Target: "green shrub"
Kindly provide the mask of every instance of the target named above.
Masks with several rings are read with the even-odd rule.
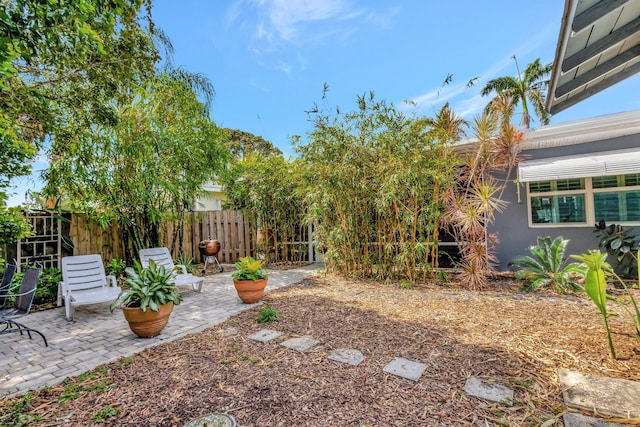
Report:
[[[634,235],[636,228],[626,228],[617,224],[611,224],[607,226],[604,221],[600,221],[596,226],[595,232],[600,238],[599,245],[600,249],[606,251],[615,261],[613,267],[614,271],[620,275],[629,275],[638,274],[636,267],[636,259],[635,254],[640,248],[640,236]]]
[[[257,323],[267,323],[277,319],[280,317],[280,313],[276,310],[270,307],[266,305],[262,305],[258,313]]]
[[[516,273],[516,277],[524,282],[524,289],[528,291],[534,291],[546,285],[556,292],[564,292],[568,289],[577,290],[581,289],[576,280],[576,276],[584,276],[587,268],[583,264],[575,263],[566,264],[565,251],[569,240],[559,236],[553,241],[548,237],[537,237],[537,246],[529,246],[532,256],[522,256],[514,258],[508,265],[521,268]]]
[[[52,268],[43,269],[40,276],[37,289],[34,298],[34,304],[43,304],[55,302],[57,298],[57,292],[59,283],[62,279],[61,270],[55,267],[50,267]]]
[[[114,258],[105,266],[105,270],[108,275],[113,275],[117,279],[124,275],[125,269],[126,269],[126,265],[125,261],[121,259]]]
[[[188,273],[192,273],[194,271],[198,268],[198,265],[194,263],[194,262],[193,258],[187,258],[182,252],[179,257],[175,260],[175,264],[178,265],[184,265]]]

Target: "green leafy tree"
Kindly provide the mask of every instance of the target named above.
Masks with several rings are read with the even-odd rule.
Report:
[[[557,292],[564,292],[568,289],[577,290],[581,288],[576,281],[576,277],[586,275],[586,269],[585,264],[573,263],[566,264],[565,250],[570,240],[559,236],[552,240],[548,237],[537,237],[537,245],[529,248],[532,256],[522,256],[514,258],[508,265],[521,268],[516,273],[516,277],[524,282],[524,290],[533,291],[546,286]]]
[[[118,120],[114,126],[94,125],[87,130],[78,129],[84,121],[69,123],[68,133],[78,135],[73,139],[54,140],[51,166],[47,179],[47,191],[51,194],[64,195],[79,209],[87,212],[103,226],[117,220],[124,234],[126,259],[130,260],[138,249],[161,246],[160,226],[164,220],[179,220],[184,212],[192,208],[197,197],[203,194],[203,184],[217,175],[228,161],[228,153],[221,142],[226,136],[210,119],[206,105],[199,101],[195,89],[207,91],[212,89],[199,78],[185,79],[184,72],[175,73],[167,69],[133,92],[130,102],[117,104]],[[174,234],[172,245],[181,236]]]
[[[552,63],[542,66],[539,58],[526,66],[524,73],[520,73],[517,61],[514,55],[513,58],[516,64],[517,73],[516,77],[508,76],[500,77],[489,81],[481,91],[482,96],[486,96],[495,91],[497,95],[489,104],[488,108],[493,109],[495,103],[503,103],[504,101],[500,99],[503,96],[511,100],[514,107],[522,103],[522,115],[520,123],[523,127],[528,129],[530,127],[531,117],[528,102],[530,102],[541,123],[545,125],[549,123],[549,116],[544,107],[545,101],[545,93],[549,82],[546,78],[550,75],[552,68]]]
[[[151,0],[77,0],[64,2],[40,0],[4,0],[0,9],[0,226],[13,227],[19,222],[20,216],[16,211],[6,210],[7,190],[13,178],[30,174],[30,163],[49,136],[72,139],[74,135],[65,133],[66,122],[83,120],[88,124],[96,123],[103,124],[112,123],[117,119],[111,100],[127,92],[122,88],[130,86],[137,76],[152,74],[159,56],[151,35],[155,33],[150,16]],[[24,237],[25,233],[12,233],[12,240]]]
[[[248,154],[255,153],[264,156],[274,156],[282,155],[282,152],[270,142],[259,136],[244,131],[227,128],[222,129],[228,138],[224,143],[235,159],[244,159]]]

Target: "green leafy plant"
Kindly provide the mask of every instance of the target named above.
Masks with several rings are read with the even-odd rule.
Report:
[[[116,300],[110,306],[111,311],[120,306],[133,307],[139,307],[143,312],[148,308],[154,311],[159,311],[159,306],[172,302],[178,306],[182,300],[182,296],[179,293],[175,284],[176,276],[174,272],[168,270],[163,266],[159,266],[151,259],[148,267],[144,268],[136,261],[134,267],[129,267],[125,269],[127,276],[125,283],[129,288],[123,291]]]
[[[240,259],[239,261],[235,263],[236,271],[232,275],[233,278],[237,280],[251,280],[255,281],[263,279],[267,277],[268,272],[262,268],[263,264],[263,260],[256,260],[252,257],[248,256]]]
[[[521,268],[516,273],[516,277],[524,282],[524,290],[533,291],[547,285],[556,292],[564,292],[568,289],[577,290],[581,289],[574,277],[584,275],[586,268],[583,264],[575,263],[566,264],[565,251],[569,240],[559,236],[553,240],[548,237],[537,237],[537,245],[528,247],[533,256],[522,256],[514,258],[508,265]]]
[[[58,285],[62,278],[61,270],[55,267],[50,267],[52,268],[43,269],[40,276],[34,298],[34,304],[42,304],[54,302],[56,300],[57,296]]]
[[[31,409],[32,394],[29,392],[21,398],[10,404],[4,406],[3,414],[0,417],[0,425],[27,426],[33,421],[37,421],[43,419],[40,416],[32,415],[26,413]]]
[[[588,269],[585,279],[585,292],[598,308],[604,319],[605,326],[610,352],[613,359],[617,358],[614,347],[608,322],[608,318],[617,314],[607,310],[606,304],[608,300],[618,303],[627,313],[631,318],[635,330],[636,338],[640,339],[640,310],[636,301],[626,284],[615,272],[609,263],[606,262],[607,254],[602,253],[598,250],[589,250],[587,254],[576,255],[572,255],[572,258],[584,263]],[[614,279],[618,281],[621,287],[625,289],[627,298],[629,299],[633,308],[633,312],[617,298],[607,294],[606,288],[608,279]]]
[[[115,276],[116,278],[120,278],[124,273],[126,268],[126,264],[124,260],[116,258],[112,258],[109,263],[105,265],[105,269],[107,274]]]
[[[634,253],[640,250],[640,236],[634,235],[636,228],[625,228],[621,225],[615,224],[606,225],[605,221],[601,220],[596,226],[595,232],[600,238],[599,245],[600,249],[605,251],[614,258],[615,262],[613,267],[617,274],[624,275],[638,274],[636,267],[637,258]]]
[[[32,234],[32,230],[30,222],[25,218],[20,208],[18,207],[12,207],[6,208],[0,204],[0,246],[13,243]],[[0,194],[0,203],[2,202],[2,194]],[[0,189],[3,187],[0,184]]]
[[[122,409],[117,407],[115,408],[110,405],[106,405],[96,412],[92,418],[93,421],[97,423],[101,423],[111,417],[118,415]]]
[[[262,305],[258,313],[257,323],[267,323],[280,318],[280,313],[276,310],[270,307],[266,305]]]
[[[412,286],[411,282],[405,279],[403,279],[400,283],[400,288],[405,289],[412,289],[413,286]]]
[[[188,273],[191,273],[197,269],[198,267],[194,262],[192,257],[188,257],[183,253],[181,252],[179,257],[175,260],[175,264],[178,265],[184,265]]]
[[[585,290],[587,294],[597,307],[603,317],[610,351],[612,358],[616,358],[614,347],[608,322],[608,318],[614,314],[607,311],[606,301],[607,301],[605,269],[610,266],[606,262],[607,254],[603,254],[596,250],[589,250],[588,254],[576,255],[572,255],[572,258],[584,263],[588,268],[585,280]]]

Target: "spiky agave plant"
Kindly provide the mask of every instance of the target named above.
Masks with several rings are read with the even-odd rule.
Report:
[[[563,293],[569,289],[576,290],[582,289],[576,280],[576,276],[584,276],[586,272],[586,265],[579,263],[572,263],[566,264],[565,251],[570,240],[559,236],[552,240],[548,237],[537,237],[537,245],[529,247],[532,256],[522,256],[514,258],[508,265],[521,268],[516,273],[516,277],[524,282],[524,290],[533,291],[545,286],[549,287],[556,292]]]

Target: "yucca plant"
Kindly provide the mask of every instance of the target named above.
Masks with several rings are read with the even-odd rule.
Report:
[[[552,240],[548,237],[537,237],[537,245],[528,247],[533,256],[522,256],[514,258],[508,265],[521,268],[516,273],[516,277],[524,282],[524,290],[533,291],[545,286],[557,292],[565,292],[569,289],[576,290],[582,289],[576,280],[576,276],[585,276],[587,268],[584,264],[574,263],[566,264],[565,251],[569,240],[559,236]]]

